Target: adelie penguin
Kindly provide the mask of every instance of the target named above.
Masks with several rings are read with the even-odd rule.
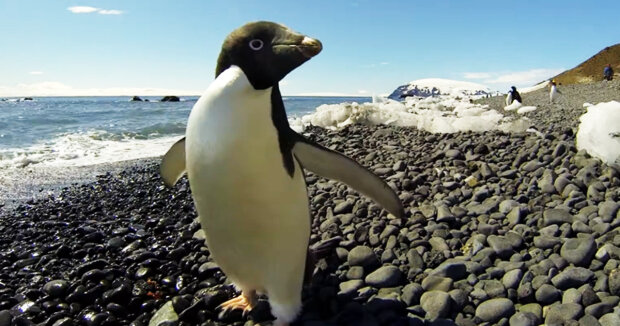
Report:
[[[161,173],[166,185],[173,185],[186,171],[201,225],[205,233],[207,245],[215,262],[241,292],[240,296],[221,304],[222,309],[241,309],[246,313],[255,306],[257,294],[266,294],[275,318],[274,325],[287,325],[295,319],[302,309],[301,295],[307,260],[311,221],[309,203],[304,175],[304,168],[324,177],[339,180],[375,200],[394,216],[403,217],[404,211],[398,196],[384,181],[348,157],[323,147],[294,132],[289,126],[278,84],[287,74],[320,52],[323,46],[318,40],[301,35],[282,25],[270,22],[253,22],[236,29],[225,39],[217,62],[216,77],[194,106],[189,117],[185,138],[174,144],[164,157],[161,166]]]

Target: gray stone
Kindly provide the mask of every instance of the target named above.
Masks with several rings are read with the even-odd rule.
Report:
[[[465,278],[467,275],[467,268],[464,261],[457,261],[451,260],[453,261],[446,261],[434,269],[430,274],[431,275],[446,277],[450,278],[456,281]]]
[[[445,251],[449,250],[449,247],[446,242],[445,239],[438,237],[431,237],[430,241],[429,239],[429,244],[431,245],[432,249],[439,251]]]
[[[375,253],[370,247],[366,246],[357,246],[350,251],[347,258],[348,264],[351,266],[362,266],[364,267],[377,265],[379,261]]]
[[[451,290],[453,282],[453,280],[449,278],[438,276],[430,275],[423,279],[421,285],[424,290],[429,291],[435,290],[447,292]]]
[[[536,289],[535,295],[536,301],[544,305],[550,304],[560,299],[561,295],[561,291],[560,291],[551,285],[547,284],[543,284],[537,291]]]
[[[514,304],[511,300],[504,298],[495,298],[483,302],[477,307],[475,312],[475,316],[483,321],[492,323],[498,321],[503,318],[506,318],[514,314],[515,310]]]
[[[533,239],[533,243],[536,248],[543,249],[548,249],[552,248],[560,243],[561,241],[559,238],[551,236],[545,235],[538,235],[540,236],[535,236]]]
[[[455,221],[455,217],[450,210],[447,205],[441,205],[437,206],[437,222],[451,222]]]
[[[539,325],[541,320],[534,314],[530,312],[516,312],[509,320],[509,325],[512,326],[537,326]]]
[[[347,272],[346,275],[347,279],[351,280],[358,279],[362,279],[364,275],[364,268],[361,266],[351,266]]]
[[[447,317],[449,314],[452,303],[452,299],[448,293],[441,291],[427,291],[421,296],[420,300],[420,304],[422,308],[426,313],[426,317],[429,319],[433,319]]]
[[[510,289],[511,288],[516,289],[518,286],[521,279],[523,275],[523,272],[519,269],[515,269],[505,273],[502,279],[502,283],[506,289]]]
[[[567,210],[561,209],[549,209],[544,211],[543,216],[543,224],[546,226],[554,224],[573,223],[573,217]]]
[[[495,236],[496,235],[491,235],[487,237],[487,242],[499,257],[503,259],[509,258],[514,252],[510,242],[503,237]]]
[[[340,290],[339,294],[346,295],[352,295],[356,293],[358,289],[362,288],[364,286],[364,282],[361,280],[349,280],[351,281],[346,281],[339,284],[339,288]]]
[[[598,205],[599,211],[598,209],[598,214],[604,222],[609,222],[613,220],[616,216],[616,214],[618,211],[620,207],[620,203],[619,203],[615,201],[606,201],[601,203]]]
[[[600,317],[599,321],[601,325],[602,326],[616,326],[620,325],[620,314],[615,314],[617,313],[610,312]]]
[[[568,261],[568,262],[578,266],[589,266],[590,263],[593,257],[596,252],[596,245],[595,240],[589,237],[584,238],[575,238],[567,239],[561,248],[560,255]]]
[[[564,289],[575,288],[580,286],[589,281],[594,277],[594,273],[586,268],[580,267],[569,267],[551,279],[553,285],[560,289]]]
[[[334,214],[342,214],[351,213],[354,203],[349,201],[345,201],[336,205],[333,210]]]
[[[421,285],[416,283],[410,283],[406,285],[405,285],[402,290],[401,297],[402,301],[408,306],[411,306],[415,304],[419,303],[420,296],[421,296],[424,291]]]
[[[611,270],[609,274],[608,281],[609,290],[612,295],[620,296],[620,268],[616,268],[612,270]]]
[[[581,297],[581,293],[575,288],[570,288],[566,290],[565,290],[562,297],[562,302],[563,304],[570,303],[580,303],[582,298]]]
[[[417,250],[412,248],[407,252],[406,257],[408,262],[411,269],[423,269],[425,265],[422,257],[418,252]]]
[[[528,313],[532,313],[533,314],[540,320],[542,319],[543,314],[543,310],[541,305],[537,303],[529,303],[531,304],[526,304],[521,306],[519,309],[520,312]]]
[[[608,313],[612,312],[614,307],[615,306],[609,303],[601,302],[594,304],[590,305],[585,308],[585,313],[593,316],[597,318],[599,318]]]
[[[551,306],[547,312],[545,320],[545,324],[550,325],[563,324],[571,320],[578,320],[583,314],[583,309],[580,304],[574,303],[568,303],[564,304],[560,304]]]
[[[594,316],[588,315],[587,314],[585,315],[579,319],[578,324],[579,322],[579,326],[601,326],[601,325],[598,320]]]
[[[366,284],[379,288],[392,287],[397,285],[401,282],[402,276],[402,272],[396,266],[390,265],[381,267],[367,276],[366,276],[365,280]]]

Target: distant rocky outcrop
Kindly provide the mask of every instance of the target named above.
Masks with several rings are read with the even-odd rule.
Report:
[[[465,96],[485,96],[493,94],[486,86],[476,83],[459,81],[436,78],[427,78],[413,81],[407,84],[400,86],[391,93],[388,98],[399,101],[411,96],[418,97],[429,97],[442,95]]]
[[[142,99],[138,96],[134,96],[129,100],[132,101],[140,101],[140,102],[144,100]]]
[[[610,63],[617,77],[618,72],[620,72],[620,43],[605,48],[577,66],[569,70],[567,70],[554,77],[556,83],[563,84],[581,84],[594,82],[603,80],[603,68]]]
[[[176,96],[165,96],[159,101],[162,102],[179,102],[180,100],[180,98]]]

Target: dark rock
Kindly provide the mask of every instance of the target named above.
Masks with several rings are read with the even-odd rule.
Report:
[[[357,246],[350,251],[347,258],[348,264],[351,266],[358,266],[367,267],[377,265],[379,261],[376,255],[373,250],[369,247],[365,246]]]
[[[165,96],[159,100],[161,101],[159,102],[179,102],[180,100],[180,98],[176,96]]]
[[[369,274],[365,279],[366,284],[379,288],[391,287],[395,286],[399,284],[402,278],[402,273],[397,267],[392,265],[387,265],[389,266],[384,266]]]
[[[514,303],[510,300],[505,298],[495,298],[483,302],[477,307],[475,312],[475,316],[483,321],[488,322],[496,322],[503,318],[507,318],[513,315],[515,311]]]
[[[427,291],[421,296],[420,300],[420,304],[426,313],[426,317],[429,319],[433,319],[440,318],[448,316],[452,302],[452,300],[448,293],[441,291]]]
[[[560,252],[561,256],[567,260],[568,262],[578,266],[588,266],[590,263],[596,251],[596,244],[592,238],[572,238],[566,240],[562,247]]]
[[[560,325],[565,323],[571,320],[578,320],[583,314],[583,309],[580,304],[572,303],[568,303],[566,304],[560,304],[551,306],[547,312],[545,320],[545,324],[550,325]]]
[[[552,284],[560,289],[566,289],[578,287],[589,281],[594,277],[594,273],[586,268],[578,267],[569,267],[551,279]]]

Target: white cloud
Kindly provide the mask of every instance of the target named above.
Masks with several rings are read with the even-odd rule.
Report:
[[[503,83],[524,84],[528,84],[532,85],[539,82],[552,77],[564,71],[566,69],[532,69],[530,70],[517,72],[513,72],[499,75],[485,81],[485,82],[490,83]]]
[[[511,86],[515,86],[518,88],[532,86],[540,82],[548,79],[564,71],[564,68],[542,68],[538,69],[533,69],[522,71],[516,71],[508,72],[504,71],[498,72],[467,72],[463,73],[463,78],[477,80],[490,88],[502,91],[509,88]]]
[[[119,10],[103,10],[103,9],[98,11],[99,14],[108,15],[119,15],[124,13],[123,11]]]
[[[87,6],[71,6],[73,7],[68,7],[67,10],[72,11],[70,12],[78,14],[87,13],[98,13],[104,15],[119,15],[124,13],[123,11],[114,9],[104,9]]]
[[[358,90],[357,93],[360,94],[366,94],[369,92],[366,90]]]
[[[25,84],[19,84],[15,86],[0,86],[0,97],[20,97],[55,96],[126,96],[139,95],[143,96],[148,95],[199,95],[203,92],[200,90],[190,90],[138,87],[133,87],[125,88],[121,87],[99,88],[78,88],[55,81],[48,81],[39,83]]]
[[[480,72],[467,72],[463,74],[463,77],[467,79],[482,79],[491,78],[491,74],[490,73]]]
[[[98,8],[86,6],[73,6],[71,7],[66,8],[73,13],[91,13],[99,11],[100,9]]]
[[[40,71],[32,71],[28,73],[31,75],[41,75],[44,73]]]
[[[388,62],[381,62],[380,65],[387,65],[390,63]]]

